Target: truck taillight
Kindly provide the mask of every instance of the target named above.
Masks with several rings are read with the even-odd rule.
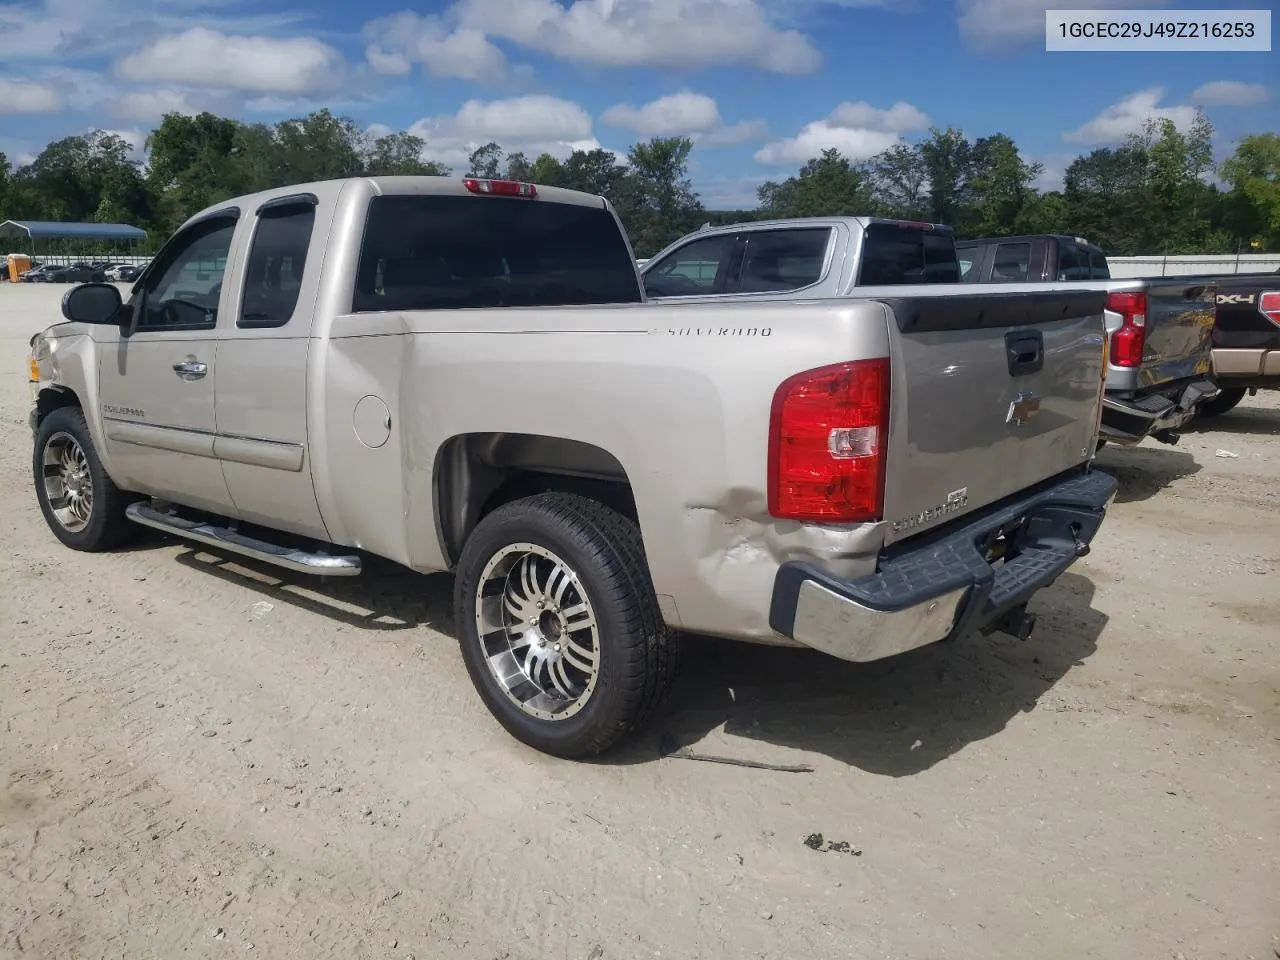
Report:
[[[1147,313],[1147,295],[1143,292],[1115,292],[1108,294],[1107,309],[1120,315],[1122,319],[1122,326],[1111,334],[1110,355],[1111,364],[1120,367],[1137,367],[1141,365],[1145,346],[1146,317]]]
[[[773,518],[807,522],[852,523],[878,521],[882,516],[889,409],[890,369],[888,358],[846,362],[803,372],[784,381],[775,391],[771,412],[768,472],[768,510]]]
[[[507,180],[483,178],[463,178],[463,185],[470,193],[527,198],[536,198],[537,190],[534,184],[526,182]]]
[[[1258,307],[1260,312],[1276,325],[1280,326],[1280,291],[1270,291],[1260,294],[1258,301]]]

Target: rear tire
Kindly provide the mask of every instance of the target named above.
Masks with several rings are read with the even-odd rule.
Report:
[[[138,526],[127,519],[125,509],[132,498],[118,488],[107,474],[96,452],[83,412],[79,407],[69,406],[53,410],[41,421],[36,434],[33,458],[33,473],[38,502],[47,524],[56,537],[67,547],[86,552],[104,551],[122,545],[137,532]]]
[[[505,504],[483,518],[468,539],[459,559],[454,601],[457,632],[464,664],[485,706],[513,737],[543,753],[570,759],[602,754],[643,725],[668,693],[679,661],[678,637],[663,621],[645,559],[639,528],[633,521],[593,500],[563,493],[543,493]]]
[[[1197,414],[1203,416],[1218,416],[1231,410],[1242,400],[1246,392],[1245,388],[1228,388],[1221,390],[1211,398],[1201,403],[1197,410]]]

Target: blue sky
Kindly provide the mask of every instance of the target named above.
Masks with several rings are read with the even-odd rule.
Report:
[[[1044,10],[1049,7],[1256,8],[1266,3],[1046,0],[458,0],[404,6],[395,0],[258,0],[40,0],[11,4],[0,0],[0,147],[13,162],[27,159],[50,139],[100,126],[138,143],[166,110],[209,110],[253,120],[275,120],[324,106],[353,117],[372,132],[406,128],[427,138],[429,156],[460,167],[470,149],[491,139],[531,154],[599,145],[622,152],[634,140],[673,133],[695,138],[694,183],[710,208],[753,204],[757,184],[789,175],[825,146],[862,159],[898,141],[919,139],[931,125],[958,127],[974,137],[1002,131],[1045,168],[1042,185],[1055,186],[1073,155],[1117,142],[1152,114],[1186,124],[1198,105],[1214,120],[1220,157],[1245,133],[1280,130],[1280,58],[1271,53],[1049,53],[1044,50]]]

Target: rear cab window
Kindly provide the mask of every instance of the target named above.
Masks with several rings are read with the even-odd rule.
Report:
[[[642,300],[635,264],[616,220],[605,207],[511,197],[426,195],[374,197],[370,202],[353,297],[353,312],[634,303]]]
[[[1083,280],[1090,279],[1089,253],[1075,244],[1060,241],[1058,260],[1058,280]]]
[[[953,234],[921,226],[874,222],[867,226],[864,233],[860,268],[857,282],[858,286],[898,285],[960,282],[960,267]]]
[[[993,281],[1015,282],[1028,280],[1030,275],[1031,245],[1028,241],[1016,243],[1001,243],[996,246],[991,277]]]

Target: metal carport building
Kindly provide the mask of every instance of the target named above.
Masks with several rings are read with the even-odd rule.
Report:
[[[40,221],[29,220],[7,220],[0,224],[0,249],[7,253],[20,253],[49,262],[70,262],[74,260],[125,255],[129,259],[140,256],[139,245],[144,245],[148,239],[146,231],[132,225],[111,223]]]

